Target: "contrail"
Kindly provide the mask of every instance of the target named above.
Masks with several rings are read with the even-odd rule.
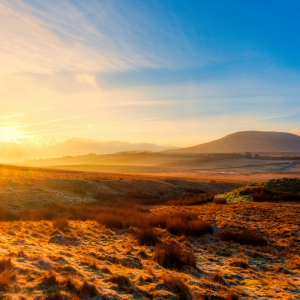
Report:
[[[161,117],[157,117],[155,118],[139,119],[124,121],[110,122],[98,123],[85,125],[75,126],[65,127],[53,129],[49,129],[43,130],[26,132],[22,132],[22,134],[27,134],[43,132],[50,131],[54,131],[67,129],[80,128],[88,126],[95,126],[112,124],[116,124],[127,123],[145,121],[159,119],[161,119]]]
[[[91,114],[92,115],[75,116],[77,117],[64,118],[56,119],[42,122],[30,124],[23,125],[14,127],[15,128],[21,128],[37,125],[50,123],[59,121],[75,119],[80,118],[91,116],[96,114]]]
[[[24,115],[26,113],[17,113],[19,114],[15,114],[4,116],[0,116],[0,119],[10,118]]]
[[[36,112],[42,110],[48,109],[49,108],[53,108],[51,107],[44,107],[46,108],[34,109],[36,110],[27,111],[20,113],[10,115],[4,116],[0,116],[0,119],[9,118],[20,116],[24,116],[23,115],[33,112]],[[17,128],[19,127],[14,127]]]

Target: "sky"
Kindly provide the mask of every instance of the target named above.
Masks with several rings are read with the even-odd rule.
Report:
[[[0,0],[0,143],[6,147],[17,146],[52,147],[73,139],[84,141],[118,141],[155,144],[166,147],[184,147],[211,141],[237,131],[255,130],[291,132],[300,135],[300,76],[299,1],[242,1],[142,0],[54,0],[50,1],[34,0]]]

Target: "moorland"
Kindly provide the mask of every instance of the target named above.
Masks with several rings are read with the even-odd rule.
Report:
[[[296,171],[276,173],[248,174],[198,173],[190,176],[134,175],[34,168],[2,165],[0,169],[1,190],[0,197],[0,294],[3,299],[284,299],[300,299],[300,234],[299,230],[300,210],[299,192],[300,182]]]

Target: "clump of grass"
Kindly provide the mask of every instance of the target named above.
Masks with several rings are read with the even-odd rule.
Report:
[[[212,225],[208,222],[199,220],[197,214],[186,212],[178,212],[165,213],[152,216],[149,221],[152,226],[157,227],[166,228],[171,234],[178,235],[200,236],[207,233],[213,233],[213,229]]]
[[[286,274],[290,273],[285,269],[283,265],[277,265],[273,267],[274,272],[285,274]]]
[[[133,286],[133,285],[129,278],[123,275],[112,275],[110,276],[104,280],[106,282],[110,282],[116,284],[117,284],[118,288],[119,289],[123,291],[127,291],[129,288]]]
[[[88,297],[94,297],[98,295],[99,293],[96,287],[93,283],[89,283],[86,281],[84,281],[82,285],[78,291],[78,292],[81,296]],[[86,299],[85,297],[84,299]]]
[[[136,254],[138,256],[143,259],[148,259],[149,256],[148,255],[144,249],[140,249]]]
[[[58,285],[58,281],[56,275],[56,274],[53,270],[49,270],[43,277],[42,279],[43,283],[49,286],[51,286]]]
[[[151,246],[155,246],[156,244],[160,242],[160,240],[157,236],[157,234],[153,228],[153,227],[148,226],[144,226],[137,234],[137,240],[139,245]]]
[[[116,194],[114,194],[103,192],[99,192],[94,195],[94,199],[98,200],[99,201],[108,203],[112,203],[116,202],[116,200],[120,197]]]
[[[103,267],[99,269],[101,270],[100,271],[105,274],[111,274],[111,272],[108,267]]]
[[[231,259],[230,264],[232,266],[241,268],[246,269],[249,267],[249,261],[246,257],[240,256],[236,256]]]
[[[180,277],[174,276],[170,274],[163,274],[162,277],[163,283],[171,286],[174,290],[180,299],[185,300],[189,300],[193,298],[190,290],[188,286],[184,283]]]
[[[77,290],[77,286],[76,283],[71,275],[69,275],[63,280],[62,285],[64,286],[68,289],[74,292]]]
[[[213,282],[220,283],[218,284],[224,285],[226,286],[227,284],[224,278],[220,272],[216,272],[212,274],[209,279]]]
[[[108,228],[122,229],[125,227],[123,221],[124,221],[122,217],[116,215],[108,214],[100,214],[102,215],[98,216],[97,221],[102,225]]]
[[[223,229],[218,235],[219,238],[224,241],[230,241],[238,243],[245,245],[258,246],[263,246],[267,245],[267,241],[260,233],[249,230],[243,229],[245,230],[241,230]]]
[[[184,248],[175,241],[166,241],[156,246],[153,259],[159,264],[165,268],[171,269],[180,270],[187,266],[196,267],[196,263],[195,256],[193,250],[188,248]]]
[[[69,222],[67,218],[65,217],[58,217],[52,220],[52,224],[55,230],[56,229],[63,231],[69,228]]]
[[[74,187],[73,190],[74,193],[78,195],[83,196],[87,194],[87,191],[84,189],[80,187]]]
[[[186,196],[176,199],[167,200],[165,204],[168,205],[188,206],[194,205],[198,205],[213,201],[213,199],[215,195],[215,193],[209,193],[205,194],[202,194],[194,195],[187,197]]]
[[[11,283],[16,277],[16,272],[10,258],[6,259],[4,258],[0,260],[0,291],[8,289],[10,287]]]
[[[184,220],[179,218],[176,218],[172,219],[168,219],[167,222],[167,229],[171,234],[178,235],[199,236],[201,236],[208,233],[211,234],[213,233],[213,229],[212,225],[208,222],[199,220],[200,219],[194,220],[192,220],[188,222],[184,222]]]
[[[214,198],[213,202],[215,203],[213,204],[226,204],[227,203],[227,199],[225,198]]]
[[[13,213],[9,210],[8,209],[1,206],[0,207],[0,221],[14,221],[19,219],[19,216],[18,215]]]
[[[264,189],[263,190],[255,192],[252,196],[252,200],[255,202],[271,202],[276,200],[278,201],[283,200],[283,197],[279,194],[276,193],[276,194],[268,192]]]
[[[232,289],[231,289],[225,293],[225,298],[228,300],[238,300],[240,299],[238,294]]]
[[[284,199],[287,201],[300,201],[300,193],[286,192],[284,195]]]
[[[13,269],[13,265],[11,261],[11,258],[6,258],[8,259],[2,258],[0,261],[0,272],[2,272],[7,269]]]

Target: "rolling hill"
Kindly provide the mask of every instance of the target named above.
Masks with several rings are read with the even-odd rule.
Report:
[[[163,153],[172,153],[176,154],[191,153],[221,153],[244,152],[250,151],[251,152],[300,152],[300,136],[294,134],[283,132],[275,132],[253,131],[246,131],[242,132],[237,132],[226,136],[220,139],[210,142],[176,150],[171,150],[163,151]]]

